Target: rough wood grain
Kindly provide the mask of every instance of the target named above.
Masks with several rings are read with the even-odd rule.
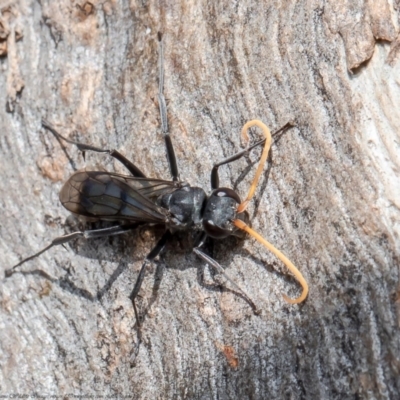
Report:
[[[142,231],[122,237],[90,242],[78,241],[65,249],[55,248],[22,268],[27,272],[2,280],[0,292],[0,394],[125,396],[146,399],[248,399],[352,399],[356,398],[393,399],[400,395],[399,316],[400,194],[399,177],[400,79],[398,55],[398,2],[380,1],[178,1],[1,1],[0,27],[0,167],[0,258],[3,271],[66,231],[67,212],[59,204],[58,193],[64,180],[77,168],[98,164],[121,173],[123,169],[105,156],[87,154],[86,162],[69,144],[65,148],[39,124],[44,116],[64,134],[98,146],[115,148],[132,158],[151,177],[169,177],[159,122],[157,102],[157,30],[165,33],[166,86],[170,126],[183,180],[207,188],[212,164],[240,149],[240,129],[246,121],[258,117],[275,130],[291,119],[298,125],[272,146],[272,157],[250,209],[254,227],[298,265],[311,287],[305,304],[293,307],[282,300],[282,292],[296,297],[299,287],[281,263],[253,240],[216,242],[213,254],[234,280],[242,285],[264,312],[257,317],[240,297],[216,284],[206,268],[206,286],[199,279],[204,264],[174,243],[159,262],[149,270],[142,289],[140,307],[144,317],[144,341],[134,368],[128,361],[136,339],[133,311],[128,297],[144,257],[158,233]],[[243,197],[251,181],[258,152],[221,170],[221,183],[237,188]],[[36,272],[43,269],[51,280]]]

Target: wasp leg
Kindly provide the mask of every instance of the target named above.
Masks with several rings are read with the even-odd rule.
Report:
[[[158,97],[159,107],[161,122],[161,129],[164,136],[167,154],[168,164],[169,162],[170,171],[173,181],[179,181],[179,175],[176,157],[171,139],[169,132],[168,123],[166,102],[163,91],[164,89],[164,51],[162,39],[162,35],[159,31],[158,35],[159,45],[159,88]]]
[[[219,188],[219,176],[218,171],[219,167],[223,165],[228,164],[241,158],[249,153],[254,148],[265,144],[266,139],[262,139],[254,144],[239,152],[229,157],[214,165],[212,169],[211,176],[211,186],[213,190]],[[293,126],[291,123],[287,123],[282,127],[278,130],[273,133],[272,136],[276,135],[290,127]]]
[[[218,168],[223,165],[230,163],[239,159],[246,155],[254,148],[265,143],[265,139],[263,139],[250,147],[235,154],[214,165],[212,169],[211,176],[211,187],[213,190],[219,188],[219,179]]]
[[[62,245],[68,242],[80,237],[84,237],[88,239],[92,238],[108,236],[116,235],[124,233],[127,231],[137,228],[139,224],[135,223],[133,224],[125,225],[121,225],[105,228],[93,230],[83,231],[78,231],[55,238],[48,246],[31,256],[27,257],[11,268],[5,271],[5,276],[8,277],[15,273],[15,269],[20,266],[26,262],[31,260],[39,256],[52,247],[58,245]]]
[[[254,313],[258,315],[261,311],[259,310],[255,304],[245,292],[245,291],[238,286],[226,273],[220,264],[215,260],[206,254],[198,247],[197,247],[193,249],[194,253],[220,273],[231,283],[235,289],[239,291],[241,297],[242,297],[246,300],[253,310]]]
[[[151,262],[161,253],[171,235],[170,231],[166,231],[161,238],[150,252],[146,257],[145,261],[144,261],[140,270],[133,289],[129,297],[133,305],[138,332],[138,340],[134,354],[134,358],[137,356],[142,337],[141,332],[141,326],[139,316],[136,305],[135,300],[140,290],[144,278],[145,272],[147,265]]]
[[[59,133],[56,130],[51,123],[44,119],[42,119],[42,126],[50,131],[59,139],[61,139],[76,146],[79,150],[83,152],[83,155],[87,151],[92,151],[100,153],[106,153],[121,162],[129,171],[134,177],[146,177],[144,173],[130,161],[120,153],[116,150],[112,149],[104,149],[98,148],[94,146],[81,143],[74,141],[64,137]]]

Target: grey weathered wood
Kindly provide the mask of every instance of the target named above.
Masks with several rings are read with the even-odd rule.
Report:
[[[167,252],[163,261],[149,270],[142,289],[141,311],[146,310],[143,344],[134,369],[128,363],[136,337],[133,312],[128,296],[144,257],[155,240],[154,232],[139,232],[129,236],[55,248],[22,268],[27,274],[15,274],[0,285],[0,393],[77,394],[147,398],[246,398],[269,399],[397,398],[399,394],[399,244],[400,224],[399,145],[400,113],[399,108],[398,3],[386,1],[197,1],[90,1],[2,1],[0,77],[0,209],[0,256],[2,271],[47,244],[51,238],[64,233],[67,213],[58,203],[58,191],[75,166],[99,165],[122,172],[122,168],[105,156],[88,154],[86,165],[79,153],[67,145],[65,151],[53,136],[40,127],[42,116],[54,123],[62,133],[99,146],[114,147],[132,158],[151,177],[169,177],[159,122],[157,102],[157,30],[165,32],[166,92],[171,130],[182,178],[208,189],[212,164],[240,149],[240,128],[246,121],[257,117],[275,129],[292,119],[298,125],[272,146],[272,164],[268,167],[250,209],[254,227],[298,265],[311,286],[306,304],[292,307],[283,301],[282,292],[296,297],[300,288],[281,263],[253,240],[216,243],[215,256],[234,280],[242,285],[264,311],[257,317],[239,296],[201,285],[197,275],[203,263],[176,247]],[[244,197],[254,172],[258,153],[220,170],[223,185],[236,186]],[[53,278],[49,280],[34,271],[38,268]],[[153,280],[157,269],[162,282]]]

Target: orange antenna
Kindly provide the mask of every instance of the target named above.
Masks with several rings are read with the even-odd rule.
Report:
[[[291,304],[302,303],[306,299],[309,290],[308,285],[306,281],[300,272],[290,260],[283,254],[271,244],[260,235],[252,229],[241,220],[237,219],[232,222],[236,227],[248,233],[252,236],[262,244],[282,261],[285,265],[293,274],[296,278],[302,287],[303,291],[301,295],[296,299],[292,299],[287,296],[283,294],[284,300]]]
[[[251,120],[244,125],[242,129],[242,135],[248,143],[249,139],[247,132],[250,127],[256,126],[262,129],[265,139],[265,143],[260,161],[255,176],[251,185],[246,199],[238,206],[237,211],[239,213],[245,211],[250,201],[254,195],[258,182],[268,156],[271,145],[272,140],[270,131],[268,127],[264,123],[259,120]]]

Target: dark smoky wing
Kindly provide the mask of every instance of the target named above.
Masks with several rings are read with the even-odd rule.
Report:
[[[73,213],[88,217],[92,217],[110,220],[119,220],[123,219],[133,221],[152,223],[165,223],[166,219],[166,210],[158,206],[152,201],[130,185],[129,186],[124,178],[116,174],[111,174],[106,172],[94,171],[78,171],[70,177],[63,187],[60,193],[60,200],[64,207]]]
[[[147,178],[139,178],[127,176],[116,174],[110,174],[117,178],[125,181],[127,185],[128,185],[139,192],[144,196],[151,199],[155,199],[159,197],[173,192],[180,188],[180,184],[176,182],[164,180]]]

